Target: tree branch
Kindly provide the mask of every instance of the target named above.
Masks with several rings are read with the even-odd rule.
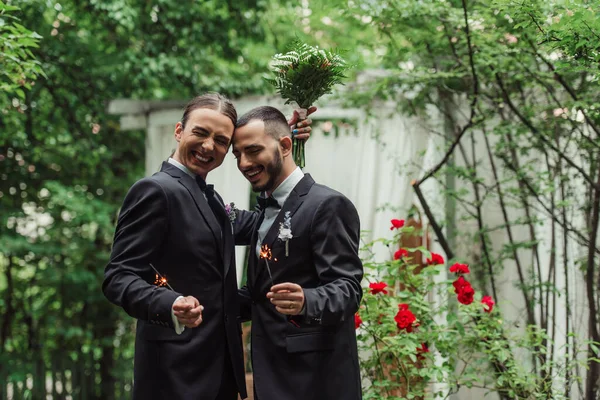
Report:
[[[421,204],[430,224],[435,232],[439,242],[443,249],[448,259],[454,258],[454,253],[450,248],[443,233],[441,228],[437,223],[435,218],[427,202],[424,197],[422,192],[417,182],[413,181],[411,184]]]
[[[495,76],[502,93],[504,101],[508,104],[511,110],[532,133],[536,134],[536,137],[540,139],[547,146],[557,153],[558,156],[563,159],[572,167],[577,170],[586,181],[593,186],[597,185],[584,170],[551,143],[544,137],[543,133],[539,132],[532,124],[529,120],[527,120],[511,100],[505,87],[503,81],[498,72],[495,72]]]

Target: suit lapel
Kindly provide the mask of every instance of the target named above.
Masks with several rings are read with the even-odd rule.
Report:
[[[217,243],[221,243],[221,230],[220,225],[217,220],[209,205],[202,192],[196,183],[191,177],[184,175],[179,181],[190,193],[197,207],[211,230]]]
[[[161,170],[167,173],[178,180],[189,192],[197,208],[206,222],[214,237],[216,242],[222,246],[221,233],[221,228],[205,197],[194,179],[173,165],[172,165],[164,161]]]
[[[223,205],[215,193],[211,201],[213,206],[212,208],[221,222],[223,238],[220,242],[221,246],[221,252],[224,264],[224,276],[226,276],[232,263],[232,256],[231,252],[234,247],[233,229],[231,223]]]
[[[248,264],[248,273],[249,287],[251,291],[254,286],[254,284],[259,274],[259,269],[260,260],[256,254],[256,248],[258,240],[258,230],[264,218],[264,210],[262,210],[258,220],[252,234],[251,243],[249,251]]]
[[[285,217],[286,213],[290,212],[288,213],[291,218],[300,206],[302,204],[303,200],[295,190],[290,193],[290,194],[267,233],[261,244],[262,245],[268,245],[271,249],[275,239],[276,239],[279,233],[279,228]]]
[[[306,174],[303,178],[292,191],[284,204],[262,242],[261,246],[266,244],[269,248],[273,248],[273,243],[278,236],[279,232],[280,223],[282,223],[287,212],[289,212],[290,219],[302,204],[311,187],[315,183],[310,174]],[[256,280],[263,273],[266,268],[260,268],[261,261],[257,259]],[[254,241],[254,248],[255,250],[257,237],[253,237]],[[257,233],[260,223],[255,230],[254,236],[257,236]],[[293,231],[293,223],[292,225],[292,233]]]

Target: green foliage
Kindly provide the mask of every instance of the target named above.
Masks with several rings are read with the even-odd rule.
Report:
[[[0,164],[0,382],[23,382],[26,376],[33,379],[32,385],[18,386],[14,397],[45,398],[46,379],[70,388],[73,398],[98,398],[104,400],[131,397],[134,322],[123,311],[108,303],[99,289],[111,246],[117,212],[128,188],[144,174],[145,131],[121,132],[116,118],[106,113],[107,102],[117,98],[170,99],[184,100],[206,90],[218,91],[233,97],[272,90],[264,80],[271,55],[285,48],[295,39],[309,40],[304,19],[297,16],[306,10],[291,3],[267,0],[241,2],[205,1],[181,2],[170,1],[144,2],[136,0],[86,1],[3,1],[0,11]],[[319,42],[324,46],[338,46],[327,33]],[[307,23],[318,23],[323,14],[315,12]],[[6,394],[4,385],[0,385],[0,399]],[[22,27],[35,28],[36,34]]]
[[[286,104],[294,102],[301,108],[307,109],[315,103],[320,97],[331,92],[334,85],[342,83],[347,69],[346,63],[338,53],[321,49],[297,41],[292,44],[288,52],[284,54],[277,54],[273,57],[271,68],[276,78],[266,80],[277,89],[280,95],[286,100]]]
[[[303,109],[308,109],[321,97],[326,94],[331,93],[334,85],[342,83],[347,69],[346,62],[338,53],[321,49],[309,45],[300,41],[294,41],[286,54],[277,54],[272,58],[271,69],[275,77],[266,81],[274,86],[280,95],[286,100],[285,104],[294,103]],[[293,159],[300,168],[305,167],[304,141],[293,139]]]
[[[32,83],[38,75],[42,74],[40,64],[34,57],[32,53],[32,49],[37,48],[41,36],[29,30],[19,23],[19,18],[14,14],[20,10],[20,7],[9,5],[0,0],[0,108],[9,101],[11,96],[16,96],[23,100],[25,96],[25,90],[31,89]]]

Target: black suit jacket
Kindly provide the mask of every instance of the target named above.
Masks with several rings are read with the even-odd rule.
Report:
[[[257,230],[261,220],[251,213],[242,212],[234,225],[236,229],[236,244],[250,244],[247,287],[240,289],[242,317],[252,318],[252,360],[255,390],[259,400],[354,400],[362,398],[354,318],[362,297],[361,281],[363,276],[363,266],[358,254],[360,230],[358,213],[352,203],[340,193],[317,183],[307,174],[296,186],[284,204],[263,242],[271,248],[273,258],[270,262],[274,283],[293,282],[304,288],[306,315],[293,318],[294,324],[284,315],[277,312],[266,296],[270,286],[270,280],[263,261],[256,257]],[[286,257],[285,242],[278,238],[279,229],[287,211],[290,211],[292,238],[289,242],[289,253]],[[253,225],[253,235],[247,236],[248,225]]]
[[[237,317],[239,308],[235,267],[233,231],[220,197],[215,197],[216,213],[210,206],[195,180],[174,166],[165,162],[159,172],[134,184],[126,196],[118,220],[110,262],[106,267],[103,291],[107,298],[138,320],[135,347],[134,378],[134,399],[174,399],[212,400],[216,397],[226,363],[231,363],[240,394],[246,398],[240,325]],[[175,333],[171,315],[172,304],[179,295],[196,297],[204,307],[202,324],[194,329],[186,328],[180,336]],[[150,263],[167,279],[173,290],[154,285],[155,275]]]

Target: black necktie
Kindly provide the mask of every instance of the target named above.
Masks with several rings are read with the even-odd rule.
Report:
[[[199,187],[204,194],[211,210],[218,221],[222,226],[223,220],[224,210],[222,206],[214,195],[214,185],[210,184],[206,184],[203,178],[197,175],[196,177],[196,181]]]
[[[264,210],[269,207],[272,207],[276,209],[280,209],[281,207],[277,201],[277,200],[272,197],[273,196],[265,197],[257,196],[257,200],[258,206],[261,210]]]

